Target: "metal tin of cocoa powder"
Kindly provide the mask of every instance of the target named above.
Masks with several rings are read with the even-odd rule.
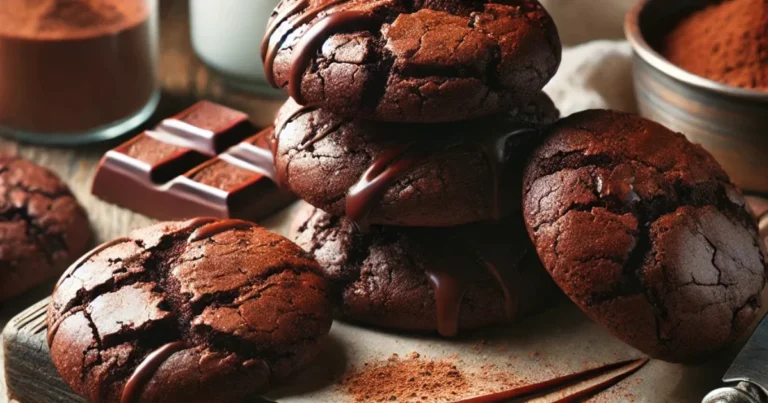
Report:
[[[75,144],[104,140],[122,135],[144,122],[154,110],[159,100],[159,89],[156,70],[157,30],[157,0],[43,0],[32,2],[25,0],[3,0],[0,4],[0,135],[34,143],[57,144]]]
[[[659,51],[663,40],[682,19],[712,2],[697,0],[641,0],[627,16],[625,23],[626,35],[634,49],[633,67],[635,92],[640,113],[686,135],[690,140],[701,145],[713,154],[735,182],[747,191],[768,194],[768,136],[768,92],[731,86],[699,76],[686,71],[665,59]]]

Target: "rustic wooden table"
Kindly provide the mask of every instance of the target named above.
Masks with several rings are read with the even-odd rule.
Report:
[[[189,37],[188,0],[162,0],[160,9],[161,27],[160,78],[163,91],[163,97],[157,112],[151,122],[176,113],[200,99],[209,99],[248,112],[256,125],[265,126],[271,124],[274,114],[283,101],[276,99],[261,99],[229,87],[218,77],[206,69],[193,52]],[[115,142],[84,147],[70,148],[53,148],[28,145],[6,140],[0,140],[0,152],[20,155],[51,169],[67,182],[78,199],[88,212],[98,243],[123,235],[131,229],[143,226],[153,222],[149,218],[103,202],[91,195],[90,188],[94,173],[99,160],[106,150],[114,146]],[[49,294],[51,286],[45,285],[16,299],[0,303],[0,330],[10,318],[25,308]],[[5,378],[2,372],[3,352],[0,348],[0,403],[6,402]],[[275,225],[264,224],[278,230]],[[277,218],[271,222],[282,222]]]

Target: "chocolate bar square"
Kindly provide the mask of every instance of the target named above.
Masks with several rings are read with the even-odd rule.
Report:
[[[202,101],[173,117],[163,120],[154,130],[148,130],[106,153],[101,161],[92,186],[92,193],[104,200],[158,219],[167,220],[204,216],[258,220],[265,217],[292,202],[296,198],[275,184],[274,165],[268,141],[274,130],[269,128],[258,133],[244,113],[207,101]]]

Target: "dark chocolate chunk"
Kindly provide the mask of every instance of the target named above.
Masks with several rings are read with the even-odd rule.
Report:
[[[153,133],[170,142],[178,144],[211,156],[218,154],[245,138],[253,134],[256,130],[245,113],[207,101],[200,101],[191,107],[168,119],[164,119]]]
[[[174,219],[204,216],[257,220],[270,214],[294,200],[293,196],[282,190],[274,183],[274,165],[268,141],[272,134],[271,127],[254,135],[255,130],[245,114],[204,100],[172,118],[164,120],[156,129],[147,131],[106,153],[101,162],[93,183],[93,193],[106,201],[117,204],[157,219]]]

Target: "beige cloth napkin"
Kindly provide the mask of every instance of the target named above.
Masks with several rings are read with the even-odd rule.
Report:
[[[635,112],[636,108],[632,82],[631,48],[628,42],[622,41],[599,40],[565,49],[560,69],[552,81],[545,87],[545,91],[550,95],[564,117],[581,110],[597,108],[614,109],[630,112]]]
[[[595,108],[607,108],[632,112],[636,110],[632,85],[631,62],[631,48],[624,38],[623,29],[624,17],[627,11],[635,4],[635,0],[540,0],[556,21],[562,42],[565,46],[562,64],[558,73],[545,89],[561,110],[562,115],[566,116],[581,110]]]
[[[635,4],[637,0],[540,0],[554,18],[559,30],[563,45],[572,46],[594,40],[603,39],[624,39],[623,30],[624,17],[629,9]]]

